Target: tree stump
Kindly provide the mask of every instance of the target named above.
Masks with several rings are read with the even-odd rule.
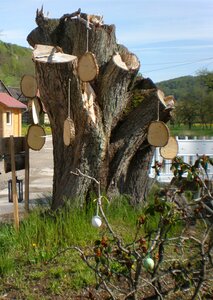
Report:
[[[154,150],[147,142],[147,129],[150,122],[156,120],[158,103],[160,100],[160,120],[167,122],[170,117],[170,109],[166,109],[166,105],[153,82],[149,79],[137,76],[140,67],[140,63],[137,57],[122,45],[117,44],[115,34],[115,26],[99,23],[98,18],[90,18],[90,15],[80,13],[80,10],[72,14],[67,14],[59,19],[48,19],[44,17],[43,10],[39,10],[36,16],[37,27],[29,35],[27,39],[30,45],[34,47],[33,56],[40,96],[49,117],[52,130],[54,164],[53,197],[52,208],[56,209],[68,198],[82,202],[94,188],[92,183],[88,178],[75,176],[71,172],[77,168],[100,181],[102,189],[110,196],[121,194],[128,194],[132,204],[137,204],[143,201],[149,179],[148,174]],[[98,73],[91,82],[82,82],[78,73],[78,64],[81,58],[88,50],[94,54],[98,67]],[[75,138],[68,147],[63,143],[63,126],[68,114],[68,87],[70,79],[70,116],[74,123],[75,131]],[[131,107],[135,91],[139,94],[141,101],[135,108]]]

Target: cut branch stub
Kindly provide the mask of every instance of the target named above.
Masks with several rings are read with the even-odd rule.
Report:
[[[126,54],[122,53],[122,55],[118,53],[113,56],[105,68],[103,73],[99,75],[98,80],[100,83],[100,94],[99,101],[103,111],[104,123],[108,123],[107,124],[108,129],[115,126],[119,118],[126,106],[129,99],[128,90],[130,84],[134,79],[137,74],[140,64],[136,56],[130,53],[126,49]]]
[[[164,105],[165,106],[168,108],[174,108],[175,103],[175,99],[174,96],[170,95],[169,96],[165,96],[164,92],[162,90],[158,89],[157,94],[159,98],[159,99]]]
[[[128,53],[122,54],[117,53],[117,54],[113,56],[113,62],[119,67],[127,71],[134,70],[138,70],[140,66],[140,64],[138,59],[135,54],[130,53],[126,52]]]
[[[71,55],[60,52],[62,51],[61,48],[57,47],[50,46],[44,45],[36,45],[34,50],[33,53],[33,60],[34,60],[45,63],[66,63],[76,59],[78,57]]]

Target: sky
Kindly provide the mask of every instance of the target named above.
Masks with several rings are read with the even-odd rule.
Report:
[[[145,77],[149,77],[156,83],[161,81],[188,75],[195,75],[204,69],[213,70],[213,0],[77,0],[63,0],[0,0],[0,40],[10,43],[26,47],[30,47],[26,40],[28,34],[37,26],[35,22],[36,10],[43,5],[45,14],[50,18],[59,18],[66,13],[72,13],[81,7],[81,11],[90,14],[103,15],[104,24],[115,24],[117,42],[124,45],[139,58],[141,66],[140,73]]]

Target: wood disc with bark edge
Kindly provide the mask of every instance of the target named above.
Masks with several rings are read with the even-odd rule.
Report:
[[[31,75],[24,75],[21,80],[21,81],[20,85],[22,93],[26,98],[32,98],[36,97],[38,89],[38,87],[37,82],[35,77]]]
[[[38,99],[40,98],[35,97],[37,98],[34,98],[30,101],[32,101],[31,105],[32,115],[33,122],[34,124],[38,124],[39,122],[40,112],[41,114],[42,109],[42,105],[40,100]]]
[[[46,134],[44,128],[41,126],[37,124],[33,124],[29,126],[27,134],[27,143],[30,149],[37,151],[39,151],[44,146],[45,142],[45,138]]]
[[[164,122],[160,121],[154,121],[152,122],[151,122],[148,128],[147,141],[148,139],[149,144],[154,146],[157,147],[161,147],[165,146],[168,142],[170,134],[167,126]]]
[[[96,58],[94,54],[90,52],[86,52],[85,54],[81,56],[78,62],[78,66],[77,69],[78,75],[81,81],[86,82],[92,81],[98,74],[99,70],[98,64],[97,63]]]
[[[178,143],[175,137],[170,136],[169,139],[168,143],[163,147],[160,148],[160,155],[165,159],[171,160],[173,159],[177,156],[178,152]]]
[[[64,122],[63,135],[64,144],[67,146],[68,146],[74,142],[75,136],[75,128],[74,123],[72,119],[68,117]]]

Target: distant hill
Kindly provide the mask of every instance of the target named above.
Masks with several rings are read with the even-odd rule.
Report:
[[[34,66],[32,60],[32,51],[31,49],[8,43],[3,43],[5,42],[0,41],[0,78],[4,83],[7,86],[19,87],[21,78],[25,74],[33,74],[34,72]]]
[[[200,91],[211,89],[212,91],[213,73],[208,71],[202,71],[204,72],[199,75],[195,76],[185,76],[157,83],[158,88],[159,88],[164,91],[165,95],[173,95],[177,101],[178,100],[191,96],[190,97],[190,98],[197,94]]]

